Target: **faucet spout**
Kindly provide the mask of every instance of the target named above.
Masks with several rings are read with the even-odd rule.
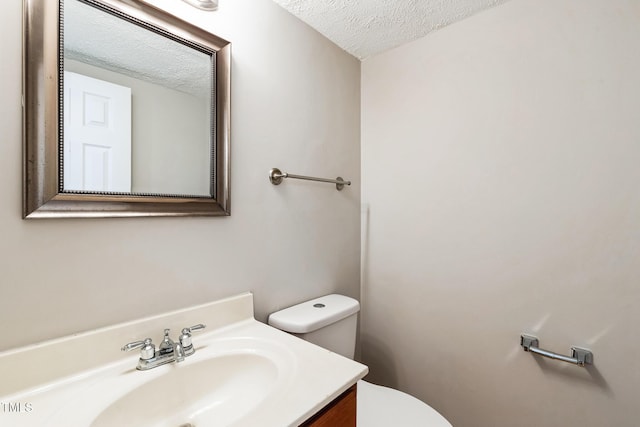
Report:
[[[174,346],[174,358],[176,363],[178,363],[184,361],[185,357],[184,350],[182,346],[179,342],[176,342]]]

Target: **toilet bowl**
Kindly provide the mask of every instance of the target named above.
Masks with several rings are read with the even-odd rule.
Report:
[[[357,300],[342,295],[332,294],[295,305],[271,314],[268,321],[270,325],[349,358],[353,359],[355,347],[357,324],[357,314],[360,308]],[[450,423],[441,415],[427,404],[408,394],[391,388],[372,384],[361,379],[357,384],[357,427],[451,427]]]

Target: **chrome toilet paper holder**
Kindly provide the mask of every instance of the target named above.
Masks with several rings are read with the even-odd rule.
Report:
[[[539,341],[537,337],[525,334],[521,334],[521,345],[525,351],[540,355],[545,357],[570,363],[582,367],[593,364],[593,354],[590,350],[578,347],[571,347],[571,356],[567,356],[550,351],[539,348]]]

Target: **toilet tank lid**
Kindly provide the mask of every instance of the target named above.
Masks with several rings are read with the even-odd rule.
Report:
[[[352,298],[346,296],[335,294],[331,294],[298,304],[271,314],[268,319],[268,323],[272,326],[284,331],[294,333],[309,333],[343,319],[358,312],[360,308],[359,302]]]

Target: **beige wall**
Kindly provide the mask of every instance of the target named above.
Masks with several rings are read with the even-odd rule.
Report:
[[[171,2],[172,11],[233,42],[232,115],[232,216],[225,218],[61,220],[21,220],[22,169],[21,164],[21,0],[3,1],[0,76],[0,128],[3,134],[0,149],[0,319],[2,338],[0,350],[216,299],[248,290],[255,292],[257,318],[264,320],[268,312],[319,295],[336,291],[358,297],[359,269],[360,165],[359,102],[360,63],[268,0],[225,1],[215,13],[200,12],[183,2]],[[276,188],[268,182],[267,173],[274,166],[297,173],[332,177],[339,175],[352,179],[355,184],[340,193],[330,185],[289,181]]]
[[[362,346],[363,361],[371,365],[371,379],[409,391],[441,411],[456,427],[637,426],[640,346],[636,338],[640,317],[640,23],[640,3],[635,0],[514,0],[413,42],[365,61],[362,66],[362,155],[364,258]],[[595,355],[595,366],[588,369],[536,358],[521,351],[518,338],[523,331],[537,334],[543,347],[567,354],[571,345],[591,347]]]

